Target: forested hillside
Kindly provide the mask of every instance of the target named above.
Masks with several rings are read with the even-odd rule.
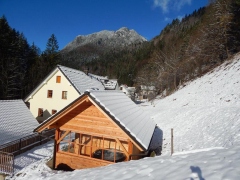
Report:
[[[125,83],[131,86],[133,85],[137,86],[142,84],[149,85],[155,85],[160,92],[166,90],[169,94],[176,89],[180,83],[190,80],[203,74],[221,63],[232,55],[240,50],[240,0],[217,0],[207,6],[194,11],[191,15],[187,15],[180,21],[179,19],[175,19],[162,30],[159,36],[155,37],[150,41],[143,44],[141,48],[136,49],[128,48],[119,52],[114,51],[104,54],[99,58],[87,64],[92,72],[110,76],[111,77],[118,78],[120,83]]]
[[[206,7],[201,8],[186,16],[181,20],[175,19],[162,30],[160,34],[151,40],[146,42],[128,45],[127,47],[116,48],[106,51],[101,51],[98,57],[90,62],[83,61],[79,62],[74,59],[87,56],[96,50],[91,46],[83,46],[81,50],[72,52],[66,56],[63,52],[59,53],[57,40],[54,34],[46,41],[46,49],[42,53],[35,44],[29,45],[24,35],[8,25],[6,17],[2,16],[0,20],[0,99],[8,99],[23,98],[58,64],[60,64],[79,69],[89,68],[90,72],[100,75],[118,79],[120,84],[123,83],[130,86],[147,85],[154,85],[160,93],[164,91],[170,93],[178,88],[179,84],[195,78],[202,75],[221,63],[240,50],[240,0],[215,0]]]
[[[47,74],[47,73],[51,71],[60,60],[58,53],[58,44],[55,36],[53,35],[47,40],[46,50],[41,53],[39,48],[33,43],[30,46],[23,34],[13,28],[10,27],[5,16],[0,17],[0,99],[11,99],[24,98]]]

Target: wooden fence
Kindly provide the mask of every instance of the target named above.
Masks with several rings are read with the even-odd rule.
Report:
[[[54,137],[55,133],[55,129],[51,129],[53,130],[50,130],[42,132],[43,138],[41,135],[35,134],[27,136],[11,142],[1,145],[0,146],[0,151],[4,152],[11,153],[15,156],[27,151],[28,150],[32,149],[34,147],[45,143],[50,140],[46,137],[52,138],[50,137]]]
[[[12,153],[2,152],[0,150],[0,173],[9,175],[13,175],[14,173],[14,155]]]

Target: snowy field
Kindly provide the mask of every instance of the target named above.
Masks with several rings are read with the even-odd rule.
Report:
[[[155,121],[163,132],[163,154],[170,154],[170,138],[171,128],[174,128],[174,150],[177,152],[214,147],[230,147],[233,145],[240,145],[240,53],[238,56],[218,67],[208,74],[191,82],[186,86],[179,90],[175,93],[163,99],[148,103],[149,106],[142,106],[145,110],[149,111]]]
[[[240,55],[227,62],[215,69],[210,73],[189,83],[173,94],[163,99],[158,99],[153,102],[144,103],[143,108],[150,113],[152,118],[156,121],[159,127],[162,131],[158,133],[163,139],[163,147],[162,156],[158,156],[153,158],[146,158],[136,161],[120,163],[98,168],[80,170],[76,170],[72,172],[53,171],[45,165],[46,161],[51,157],[51,152],[50,142],[48,145],[39,147],[32,151],[30,155],[36,157],[36,161],[20,171],[11,179],[22,179],[26,180],[31,179],[35,180],[42,179],[50,180],[65,179],[87,179],[91,179],[95,180],[100,179],[138,179],[136,180],[145,179],[196,180],[220,179],[225,180],[240,180],[240,95]],[[170,157],[170,131],[172,127],[174,130],[174,155]],[[25,162],[22,154],[19,158]],[[43,153],[38,156],[38,151]]]

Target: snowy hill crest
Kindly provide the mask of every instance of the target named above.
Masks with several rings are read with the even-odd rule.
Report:
[[[85,45],[92,44],[90,45],[101,46],[105,46],[103,47],[108,48],[123,47],[132,44],[136,44],[144,42],[148,40],[138,34],[135,30],[131,29],[131,30],[126,27],[123,27],[116,31],[109,31],[105,30],[95,33],[87,35],[80,35],[78,36],[72,41],[63,48],[64,51],[69,51]]]

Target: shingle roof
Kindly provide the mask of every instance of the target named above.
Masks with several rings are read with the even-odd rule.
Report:
[[[145,112],[139,107],[122,92],[120,91],[89,91],[89,95],[93,98],[107,111],[121,124],[122,128],[126,130],[147,150],[149,146],[152,137],[156,124],[150,117],[150,115]]]
[[[33,116],[25,104],[22,100],[0,100],[0,144],[4,144],[8,142],[16,140],[31,134],[33,134],[33,129],[37,126],[39,125],[37,121]]]
[[[66,77],[73,85],[80,94],[84,93],[84,91],[93,89],[94,90],[104,90],[104,87],[101,82],[95,79],[93,79],[86,75],[84,72],[74,69],[59,65],[58,66],[58,67],[61,71]]]

